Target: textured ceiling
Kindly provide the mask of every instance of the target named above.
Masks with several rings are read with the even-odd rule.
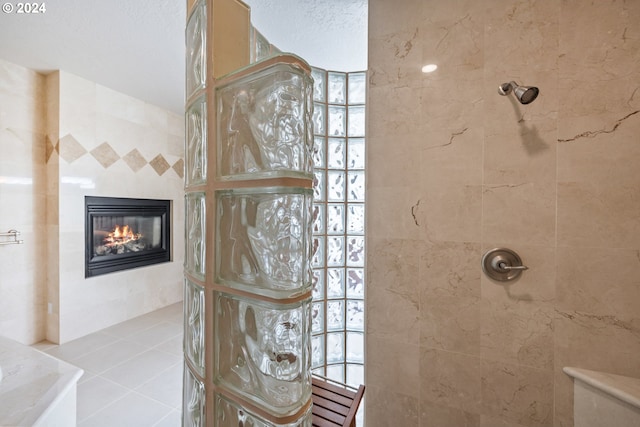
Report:
[[[282,50],[294,53],[302,57],[313,66],[338,71],[361,71],[367,69],[367,40],[368,0],[243,0],[250,6],[253,25],[273,44]]]
[[[185,0],[54,0],[45,2],[47,12],[39,14],[0,13],[0,58],[42,72],[47,72],[60,69],[171,110],[178,112],[182,111],[184,92],[184,44]]]
[[[185,0],[45,0],[46,12],[39,14],[0,13],[0,58],[44,73],[60,69],[181,114],[184,102],[184,50]],[[324,68],[349,71],[366,69],[366,0],[252,0],[247,2],[252,8],[254,25],[274,44],[281,49],[300,55],[313,65]]]

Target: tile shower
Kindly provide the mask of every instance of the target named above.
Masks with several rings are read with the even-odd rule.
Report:
[[[640,33],[640,6],[637,2],[529,1],[474,1],[369,0],[369,47],[367,229],[367,425],[572,427],[572,381],[561,369],[568,365],[640,378],[639,308],[640,188],[638,137],[640,130]],[[514,285],[501,286],[481,274],[481,254],[499,245],[516,250],[529,268]],[[497,94],[498,85],[510,79],[540,87],[540,96],[525,107]],[[438,63],[437,72],[421,74],[423,64]]]

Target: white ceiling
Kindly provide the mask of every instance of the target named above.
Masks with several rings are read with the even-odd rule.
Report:
[[[184,48],[185,0],[53,0],[45,1],[46,13],[34,15],[0,13],[0,58],[44,73],[60,69],[171,110],[181,113],[184,96]]]
[[[291,52],[303,57],[311,65],[325,69],[340,71],[361,71],[367,69],[367,42],[368,0],[244,0],[251,8],[252,23],[269,41],[283,51]]]
[[[39,14],[0,13],[0,58],[44,73],[60,69],[178,113],[182,113],[184,101],[184,56],[185,0],[45,0],[46,12]],[[366,46],[367,0],[249,0],[254,24],[275,46],[303,57],[312,65],[329,69],[352,71],[366,69]]]

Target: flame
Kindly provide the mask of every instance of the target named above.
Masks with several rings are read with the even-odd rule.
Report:
[[[130,241],[137,240],[141,238],[142,234],[134,232],[127,224],[122,227],[116,225],[113,231],[107,235],[103,242],[108,246],[111,246],[120,244],[124,244]]]

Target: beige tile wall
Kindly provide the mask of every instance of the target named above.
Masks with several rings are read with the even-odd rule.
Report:
[[[368,426],[407,425],[449,427],[473,426],[492,427],[572,426],[572,382],[560,369],[567,365],[640,377],[640,143],[640,2],[585,2],[578,0],[518,1],[369,0],[368,224],[366,417]],[[498,245],[516,250],[530,268],[517,282],[505,285],[491,281],[480,271],[482,253]],[[511,80],[540,87],[541,95],[526,107],[497,94],[497,85]],[[428,62],[440,65],[434,74],[421,74],[421,67]]]
[[[45,80],[42,75],[0,60],[0,233],[16,228],[21,234],[18,238],[25,242],[20,245],[0,245],[0,335],[29,344],[44,337],[46,323],[44,306],[46,297],[44,283],[46,279],[46,270],[39,265],[46,255],[45,219],[37,214],[43,211],[46,203],[45,136],[44,106],[42,102],[45,96]],[[1,241],[12,240],[0,237]]]
[[[57,246],[59,271],[57,278],[52,276],[48,286],[59,289],[58,305],[52,314],[58,317],[59,336],[48,336],[49,340],[65,342],[181,300],[182,296],[182,267],[184,255],[183,149],[184,143],[183,117],[60,70],[58,74],[59,94],[59,106],[58,139],[48,163],[58,163],[58,185],[52,188],[52,198],[58,197],[59,211],[58,234],[50,239],[58,239]],[[84,197],[88,195],[97,196],[172,199],[172,238],[173,262],[84,279]]]
[[[182,266],[184,255],[183,149],[184,133],[183,117],[62,71],[43,76],[18,66],[0,60],[0,230],[14,228],[22,231],[23,245],[0,246],[0,334],[27,344],[46,339],[62,343],[139,315],[182,300]],[[173,262],[85,279],[84,274],[84,199],[86,195],[118,197],[160,198],[173,200],[173,228],[172,232]]]

